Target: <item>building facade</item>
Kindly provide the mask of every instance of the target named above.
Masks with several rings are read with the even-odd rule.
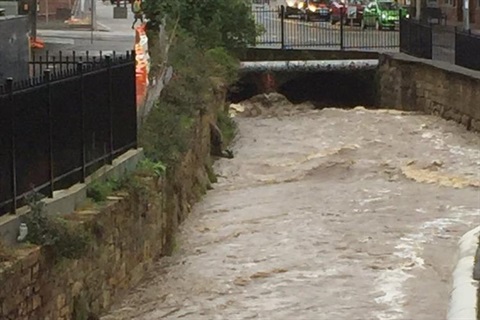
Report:
[[[4,80],[9,77],[13,77],[14,79],[21,80],[28,78],[29,74],[29,57],[30,53],[29,42],[29,37],[28,18],[25,16],[7,16],[5,17],[0,17],[0,84],[3,84]]]

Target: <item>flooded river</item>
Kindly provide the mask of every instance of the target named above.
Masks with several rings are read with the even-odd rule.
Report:
[[[178,238],[178,248],[173,256],[162,260],[144,284],[129,295],[102,320],[142,319],[233,320],[239,319],[296,320],[412,319],[431,320],[445,319],[457,241],[460,236],[478,223],[480,214],[480,136],[466,131],[463,127],[436,117],[396,111],[355,109],[333,109],[313,110],[307,105],[294,109],[281,100],[276,107],[254,117],[238,117],[239,134],[233,148],[236,158],[219,160],[215,166],[220,180],[195,208],[181,228]]]

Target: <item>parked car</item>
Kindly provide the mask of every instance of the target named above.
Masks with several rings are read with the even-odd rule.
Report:
[[[378,0],[368,4],[365,9],[363,14],[362,25],[361,23],[362,29],[366,29],[368,27],[374,27],[378,30],[387,29],[393,30],[399,24],[400,16],[408,18],[408,13],[406,9],[399,6],[396,2],[390,1],[378,1]]]
[[[287,0],[285,7],[284,18],[288,18],[294,15],[299,17],[304,20],[309,21],[315,19],[325,20],[328,21],[330,17],[330,13],[328,7],[328,0]]]
[[[304,0],[285,0],[285,5],[284,18],[288,18],[293,15],[298,16],[303,14],[303,9],[307,6],[306,2],[308,1]],[[280,6],[279,9],[279,18],[281,14]]]
[[[307,0],[307,5],[303,13],[303,18],[307,21],[313,20],[316,19],[320,20],[329,21],[330,17],[330,13],[327,0]]]
[[[331,24],[335,24],[342,20],[344,24],[356,24],[360,25],[363,18],[363,13],[365,6],[364,2],[357,0],[346,2],[332,1],[330,8],[330,18]],[[340,11],[343,10],[343,13]]]

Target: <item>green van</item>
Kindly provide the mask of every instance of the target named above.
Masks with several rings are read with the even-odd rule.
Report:
[[[404,17],[408,18],[408,14],[406,10],[398,5],[396,2],[390,1],[378,1],[378,0],[368,4],[365,8],[363,14],[363,18],[361,24],[362,29],[366,29],[368,27],[374,27],[378,30],[387,29],[393,30],[399,23],[400,17],[400,13]]]

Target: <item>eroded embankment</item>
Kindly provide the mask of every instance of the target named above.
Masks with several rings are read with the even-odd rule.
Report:
[[[219,181],[203,200],[194,207],[193,213],[181,227],[177,250],[173,256],[161,261],[143,286],[133,292],[104,319],[319,319],[409,319],[436,320],[445,318],[456,240],[477,221],[480,213],[479,193],[480,137],[462,127],[434,116],[387,110],[369,110],[359,107],[351,110],[333,109],[314,110],[307,104],[294,107],[279,95],[255,98],[231,109],[238,115],[239,135],[234,145],[235,159],[216,162]]]

